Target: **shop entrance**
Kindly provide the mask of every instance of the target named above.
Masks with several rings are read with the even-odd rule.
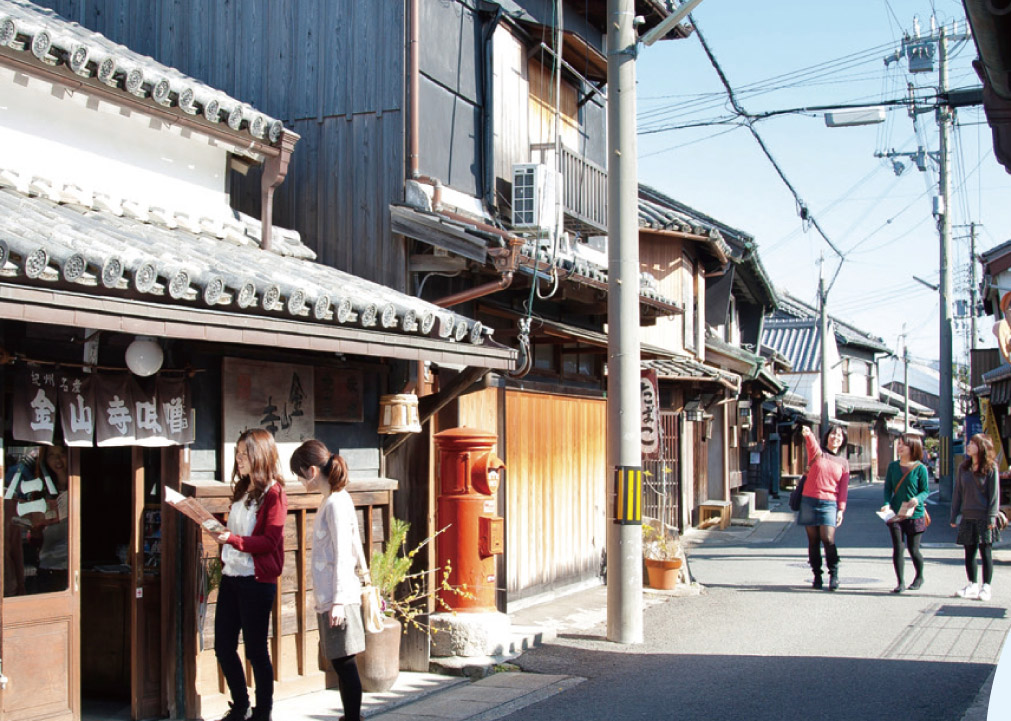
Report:
[[[22,446],[8,440],[4,512],[4,582],[2,650],[3,670],[11,681],[2,693],[3,719],[147,719],[165,716],[161,656],[161,450],[135,447],[65,449],[61,447]],[[11,495],[10,485],[18,471],[29,481]],[[60,458],[66,458],[67,473],[60,470]]]

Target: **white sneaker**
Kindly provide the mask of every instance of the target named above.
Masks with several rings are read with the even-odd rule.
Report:
[[[986,602],[991,599],[991,589],[990,584],[983,584],[979,592],[978,596],[979,600]]]
[[[979,587],[977,583],[971,583],[956,591],[955,595],[962,598],[969,599],[976,599],[979,597],[980,593]]]

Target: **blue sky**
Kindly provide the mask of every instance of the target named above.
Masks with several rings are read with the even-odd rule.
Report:
[[[905,108],[889,111],[885,125],[828,129],[821,114],[789,115],[765,120],[755,125],[775,158],[833,243],[844,251],[846,259],[829,296],[830,313],[882,338],[899,352],[905,323],[911,357],[925,360],[938,359],[938,294],[919,284],[913,275],[937,283],[939,264],[938,234],[931,212],[938,172],[923,173],[910,166],[897,177],[890,161],[873,156],[879,150],[915,151],[917,144],[913,123]],[[763,263],[777,286],[808,302],[816,302],[819,257],[825,252],[827,278],[835,272],[839,260],[814,228],[804,231],[792,196],[745,127],[709,124],[697,128],[665,129],[676,124],[709,123],[731,115],[723,87],[697,38],[661,42],[641,51],[638,64],[639,180],[756,237]],[[907,82],[937,86],[937,73],[910,75],[905,61],[886,67],[883,58],[899,46],[903,31],[912,31],[914,14],[928,33],[932,12],[947,26],[955,19],[965,31],[963,6],[954,0],[862,0],[850,3],[785,0],[762,4],[747,0],[704,0],[692,14],[744,107],[750,113],[814,105],[869,103],[905,96]],[[977,222],[977,253],[1011,238],[1011,176],[994,160],[992,138],[981,108],[962,108],[953,137],[952,278],[955,299],[968,299],[969,254],[968,223]],[[977,53],[972,42],[953,44],[948,76],[950,88],[979,85],[970,63]],[[929,151],[937,151],[937,128],[933,113],[920,115],[921,134]],[[968,321],[955,323],[954,359],[966,359]],[[981,346],[994,346],[990,319],[979,319]]]

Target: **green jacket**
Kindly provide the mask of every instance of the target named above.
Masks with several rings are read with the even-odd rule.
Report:
[[[899,485],[904,473],[898,461],[894,461],[889,464],[886,474],[884,486],[884,501],[894,512],[898,512],[903,503],[914,498],[919,502],[912,518],[919,518],[924,516],[924,503],[929,491],[927,470],[925,464],[918,462],[909,472],[905,480],[898,489],[897,494],[895,489]]]

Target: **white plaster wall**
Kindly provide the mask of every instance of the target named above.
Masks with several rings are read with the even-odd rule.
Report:
[[[135,201],[143,206],[188,213],[191,217],[223,219],[231,215],[226,190],[227,148],[201,134],[128,110],[88,95],[4,68],[0,72],[0,167],[30,178],[41,177],[60,185],[75,185],[87,192],[104,193],[118,199]]]

